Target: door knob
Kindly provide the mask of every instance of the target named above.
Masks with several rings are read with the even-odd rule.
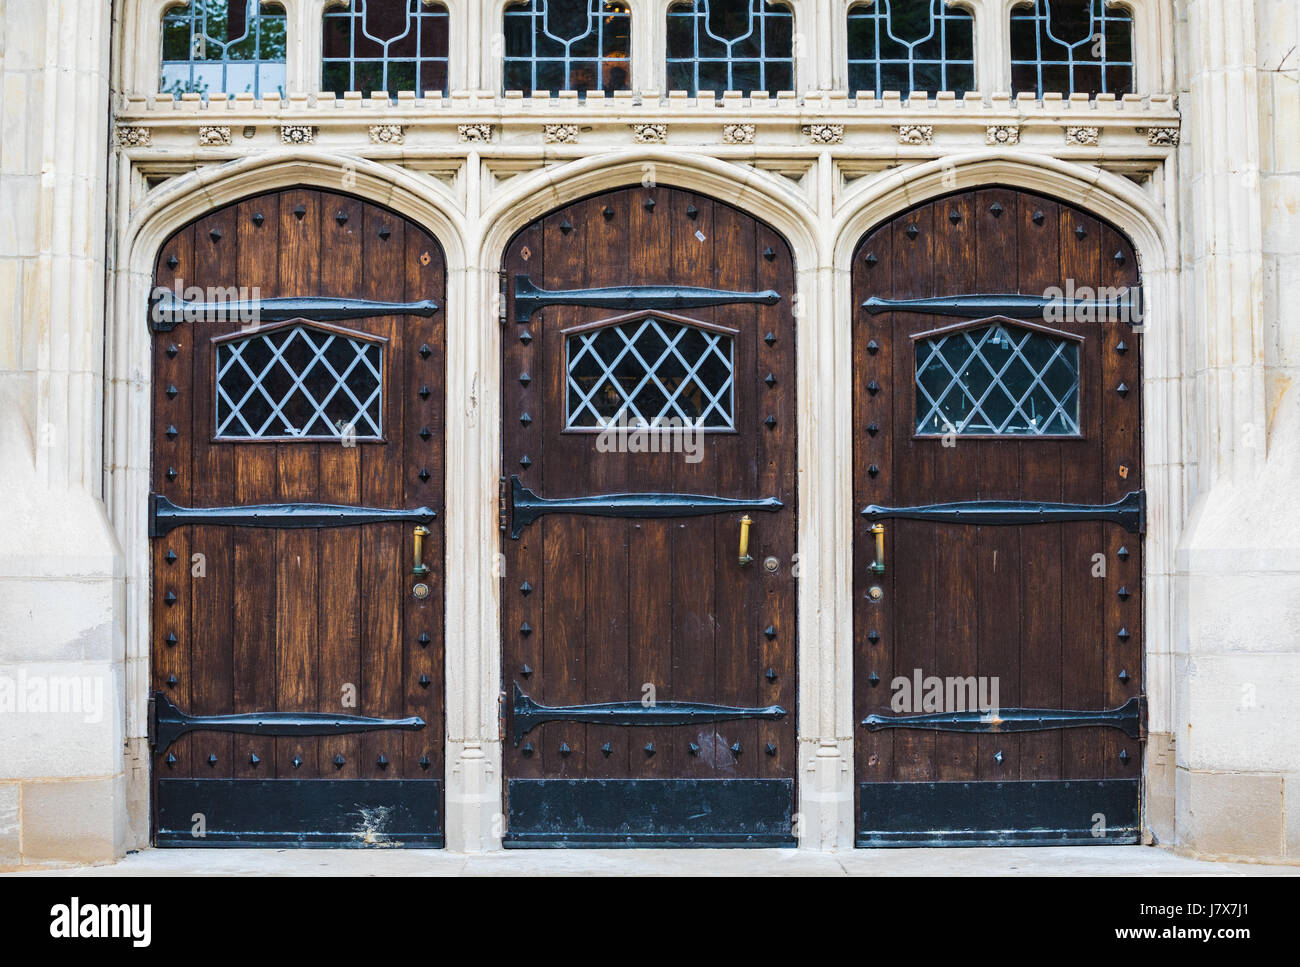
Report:
[[[430,570],[423,562],[424,550],[424,538],[430,534],[430,530],[422,525],[417,525],[413,531],[414,551],[414,561],[412,573],[418,578],[427,575]]]
[[[871,532],[874,536],[875,546],[875,559],[869,567],[874,574],[881,575],[885,573],[885,528],[883,524],[877,523],[871,527]]]
[[[752,563],[753,559],[749,554],[749,534],[750,528],[753,522],[751,517],[746,514],[740,522],[739,557],[739,566],[744,567],[748,566]]]

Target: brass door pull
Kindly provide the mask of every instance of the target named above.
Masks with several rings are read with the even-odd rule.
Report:
[[[749,534],[750,528],[753,522],[749,515],[744,515],[740,521],[739,564],[742,568],[748,566],[752,563],[753,559],[749,554]]]
[[[871,527],[871,532],[874,536],[875,542],[875,559],[869,567],[874,574],[881,575],[885,574],[885,528],[883,524],[877,523]]]
[[[423,562],[424,550],[424,538],[430,534],[430,530],[422,525],[417,525],[413,531],[414,549],[414,563],[412,572],[417,578],[425,576],[431,571]]]

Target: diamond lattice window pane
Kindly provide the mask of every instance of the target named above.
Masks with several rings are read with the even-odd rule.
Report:
[[[1031,329],[996,322],[916,340],[917,432],[922,435],[964,434],[969,435],[1079,435],[1079,343]]]
[[[216,349],[216,436],[220,438],[379,439],[382,435],[383,344],[361,336],[295,324],[218,342]]]
[[[571,335],[566,340],[568,379],[566,428],[573,429],[600,428],[612,425],[655,427],[696,427],[721,430],[734,429],[733,358],[734,341],[731,335],[650,316]]]

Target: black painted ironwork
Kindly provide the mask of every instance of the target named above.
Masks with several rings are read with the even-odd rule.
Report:
[[[225,322],[247,325],[284,321],[301,318],[324,322],[388,315],[414,315],[430,317],[440,310],[439,304],[431,300],[408,302],[387,302],[348,298],[320,297],[283,297],[260,299],[205,302],[189,302],[179,297],[171,290],[161,289],[155,295],[150,308],[150,321],[155,332],[169,332],[183,322],[197,320]]]
[[[1141,286],[1119,288],[1117,297],[1106,299],[1053,299],[1038,295],[1010,294],[978,294],[930,298],[893,300],[872,296],[862,303],[862,307],[873,315],[885,312],[907,312],[974,319],[1000,315],[1014,319],[1041,321],[1058,315],[1063,318],[1098,320],[1116,318],[1136,323],[1142,319],[1143,305]]]
[[[344,505],[305,503],[268,504],[195,508],[178,506],[162,495],[152,494],[150,498],[149,537],[164,536],[176,527],[192,524],[205,525],[289,529],[324,528],[395,522],[429,523],[436,519],[437,513],[431,508],[391,509]]]
[[[860,512],[862,516],[873,522],[889,518],[960,524],[1006,526],[1098,520],[1119,523],[1133,534],[1145,533],[1146,517],[1145,491],[1134,491],[1115,503],[1103,505],[1050,503],[1006,500],[975,501],[905,507],[888,507],[869,505]]]
[[[186,848],[281,847],[374,848],[439,848],[443,846],[442,785],[440,778],[398,779],[270,779],[162,778],[156,784],[154,846]],[[193,827],[195,812],[205,816],[204,836],[194,836]]]
[[[387,730],[417,731],[426,727],[425,721],[417,716],[395,719],[328,713],[294,712],[261,712],[203,716],[190,715],[182,711],[161,692],[155,692],[150,700],[149,721],[149,743],[157,754],[163,753],[181,736],[197,731],[209,731],[266,736],[333,736]]]
[[[633,285],[583,289],[548,290],[535,286],[527,275],[515,275],[515,322],[527,323],[536,310],[552,305],[568,305],[626,310],[657,309],[664,310],[738,304],[776,305],[782,297],[775,290],[751,291],[735,291],[677,285]]]
[[[546,514],[563,513],[603,517],[652,519],[705,516],[734,511],[776,512],[784,506],[778,498],[738,499],[713,496],[669,493],[605,494],[566,498],[542,498],[521,483],[517,475],[511,475],[511,538],[518,540],[524,528]]]
[[[551,721],[568,721],[595,724],[629,726],[665,726],[749,719],[779,720],[788,713],[778,704],[764,707],[734,707],[692,702],[659,702],[647,706],[638,701],[569,706],[547,706],[539,704],[522,692],[515,682],[512,727],[515,745],[535,727]]]
[[[1028,708],[1013,708],[985,711],[944,712],[905,716],[869,715],[860,723],[870,731],[893,729],[907,729],[948,732],[996,734],[1049,731],[1071,728],[1104,727],[1119,729],[1132,739],[1142,739],[1145,714],[1145,698],[1137,696],[1115,709],[1087,711]]]

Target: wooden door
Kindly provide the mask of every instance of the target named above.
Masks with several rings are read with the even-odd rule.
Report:
[[[1141,339],[1131,324],[1139,319],[1138,263],[1133,248],[1115,228],[1067,204],[1013,189],[991,188],[948,196],[908,211],[866,235],[854,256],[854,629],[858,843],[862,845],[1136,842],[1143,729]]]
[[[587,198],[544,217],[514,238],[504,261],[502,530],[505,567],[502,588],[506,846],[763,845],[791,842],[796,747],[795,482],[796,438],[792,255],[777,233],[734,208],[686,191],[635,187]],[[741,533],[747,529],[749,561],[741,562]]]
[[[155,843],[168,846],[289,845],[441,845],[443,753],[443,539],[444,261],[431,235],[391,211],[348,196],[311,188],[263,194],[214,211],[173,235],[159,251],[150,323],[153,334],[152,585],[152,745]]]

